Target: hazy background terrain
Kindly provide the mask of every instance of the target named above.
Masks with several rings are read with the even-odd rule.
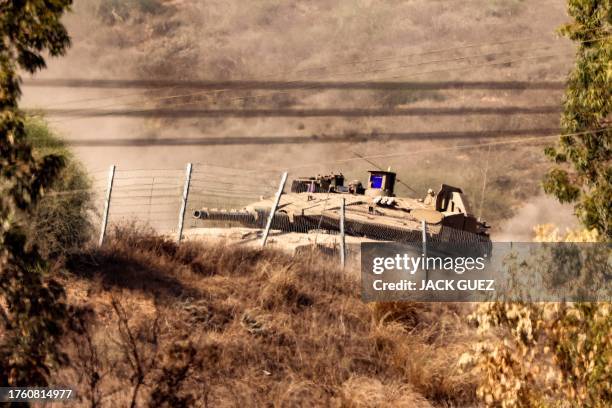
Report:
[[[526,239],[535,223],[554,222],[561,225],[570,222],[571,210],[543,197],[538,183],[548,165],[542,151],[545,144],[535,138],[557,133],[564,78],[573,64],[572,44],[553,33],[566,18],[564,1],[481,0],[457,1],[410,0],[406,1],[256,1],[75,0],[74,13],[65,19],[74,43],[66,57],[50,61],[48,70],[24,83],[24,107],[43,110],[55,129],[72,143],[77,154],[92,172],[114,163],[125,169],[182,169],[187,162],[212,164],[249,169],[288,169],[293,176],[342,171],[349,179],[364,178],[372,165],[356,158],[355,153],[368,156],[378,165],[396,170],[402,180],[423,195],[428,187],[437,188],[442,182],[464,187],[477,214],[492,222],[500,239]],[[397,194],[413,194],[400,185]]]

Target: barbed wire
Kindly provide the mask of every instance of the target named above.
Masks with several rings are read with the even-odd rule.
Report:
[[[408,152],[397,153],[384,153],[373,155],[361,155],[358,157],[353,156],[348,158],[305,163],[300,165],[276,167],[265,167],[256,169],[248,170],[250,172],[293,170],[316,167],[324,165],[329,165],[359,161],[366,159],[405,157],[426,153],[459,150],[479,149],[490,146],[498,146],[511,145],[519,143],[536,143],[545,142],[549,143],[550,140],[564,136],[572,137],[592,134],[596,134],[612,130],[611,126],[598,129],[571,133],[560,133],[552,135],[528,137],[523,137],[500,141],[486,142],[424,149],[412,150]]]
[[[279,169],[227,169],[220,167],[200,165],[193,168],[184,222],[187,229],[202,227],[230,227],[243,226],[242,219],[248,216],[239,210],[263,198],[271,198],[276,190],[280,175]],[[121,169],[116,172],[110,204],[108,218],[112,222],[136,221],[153,224],[158,231],[176,231],[185,175],[173,178],[177,182],[169,187],[167,182],[156,177],[134,177],[130,169]],[[336,209],[325,210],[311,219],[297,217],[297,223],[289,215],[278,212],[273,218],[272,228],[279,231],[309,233],[306,239],[318,246],[320,237],[337,234],[337,220],[330,216]],[[378,240],[407,241],[418,239],[418,228],[392,228],[372,222],[365,225],[358,225],[349,220],[346,225],[347,235]],[[379,158],[402,157],[427,152],[479,148],[486,146],[537,141],[546,141],[553,137],[592,134],[608,131],[612,128],[601,128],[596,130],[532,138],[424,149],[410,152],[395,152],[364,156],[368,158]],[[430,232],[432,242],[483,242],[483,236],[452,229],[432,226]],[[45,200],[76,194],[92,194],[98,197],[95,201],[99,213],[104,202],[103,196],[108,193],[105,187],[46,193]],[[193,211],[204,208],[216,208],[221,212],[213,222],[203,222],[192,217]],[[266,218],[265,211],[252,206],[249,214],[256,214],[255,222],[249,226],[262,229]],[[292,169],[325,164],[320,162],[291,166]],[[333,164],[363,159],[351,157],[347,159],[334,160]],[[182,173],[181,169],[167,169],[174,171]],[[122,174],[126,180],[121,182]],[[300,196],[295,200],[307,198]]]

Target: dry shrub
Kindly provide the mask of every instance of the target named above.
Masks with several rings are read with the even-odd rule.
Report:
[[[67,163],[41,200],[35,204],[33,213],[27,215],[27,220],[23,220],[29,238],[46,257],[59,258],[69,253],[77,251],[82,245],[91,239],[92,233],[91,214],[94,210],[92,194],[90,190],[91,182],[83,165],[78,161],[58,134],[53,131],[44,119],[35,117],[28,117],[25,123],[25,129],[28,139],[32,144],[35,156],[40,157],[50,154],[61,156]]]
[[[183,303],[182,309],[184,313],[182,317],[185,322],[190,325],[197,325],[205,328],[208,330],[220,330],[233,320],[233,313],[235,306],[231,300],[228,300],[212,304],[205,300],[199,300],[195,301],[191,299],[186,299]]]
[[[151,392],[150,397],[149,405],[156,407],[180,408],[192,406],[194,402],[194,396],[189,392],[182,393],[181,385],[190,377],[192,371],[196,369],[201,369],[201,365],[197,355],[197,351],[191,341],[187,340],[180,340],[172,343],[165,354],[161,363],[161,367],[154,381],[154,386]]]
[[[300,281],[294,268],[288,267],[274,270],[274,265],[269,265],[265,268],[271,270],[269,278],[260,295],[260,302],[265,309],[272,310],[284,307],[295,309],[303,308],[312,305],[313,299],[311,295],[307,293],[307,289],[303,285],[299,285]]]
[[[109,303],[97,306],[112,310],[111,318],[95,316],[94,310],[86,307],[76,308],[72,316],[72,330],[66,339],[64,347],[70,356],[71,366],[60,371],[57,378],[78,388],[77,396],[79,403],[92,407],[111,406],[142,406],[148,401],[148,406],[165,407],[191,407],[194,400],[193,395],[185,385],[197,370],[201,370],[201,360],[191,338],[184,333],[175,333],[167,324],[168,315],[160,309],[150,312],[142,310],[137,303],[129,299],[116,297],[112,295]]]
[[[70,287],[86,287],[87,296],[73,296],[73,301],[94,309],[96,313],[89,323],[103,358],[104,380],[96,385],[103,406],[129,406],[132,393],[111,393],[121,383],[133,391],[139,382],[138,403],[208,406],[375,406],[387,394],[387,406],[465,405],[474,401],[475,382],[471,376],[457,373],[454,367],[467,342],[467,329],[461,318],[462,308],[455,305],[396,304],[366,305],[359,298],[359,281],[318,256],[305,254],[298,259],[276,251],[188,242],[179,245],[142,229],[129,227],[113,230],[105,247],[88,249],[68,261]],[[139,370],[133,350],[143,350],[138,355],[147,363],[155,355],[153,366]],[[126,318],[112,309],[112,298],[121,298]],[[73,366],[72,378],[86,378],[80,366]],[[172,395],[173,378],[180,378],[183,388]],[[149,329],[155,319],[158,323],[154,344]],[[88,395],[88,382],[79,381],[83,395]],[[127,355],[122,344],[131,344]],[[128,333],[134,333],[133,345]]]
[[[480,384],[476,393],[487,406],[517,407],[549,406],[570,407],[609,407],[612,402],[612,371],[610,366],[611,352],[612,319],[608,303],[579,303],[568,305],[556,303],[525,303],[497,302],[482,304],[473,317],[478,323],[484,339],[476,345],[473,352],[462,356],[462,364],[475,370],[479,374]]]
[[[538,406],[575,407],[610,407],[612,402],[612,315],[609,302],[577,302],[568,304],[556,302],[515,302],[502,300],[497,302],[482,303],[469,318],[477,324],[481,338],[472,351],[462,356],[460,364],[478,373],[479,384],[477,394],[487,407],[531,407]],[[535,228],[538,233],[537,241],[565,241],[569,239],[583,242],[598,238],[592,231],[570,232],[563,236],[549,226]],[[509,266],[519,276],[528,276],[535,268],[528,260],[516,265],[517,261],[512,258]],[[584,267],[595,275],[605,273],[606,267],[605,262],[596,264],[587,263]],[[514,291],[524,290],[520,283],[515,283]]]
[[[457,357],[468,350],[473,336],[469,329],[461,325],[459,316],[453,316],[454,323],[444,321],[449,314],[448,310],[444,311],[445,305],[437,305],[439,322],[424,323],[412,328],[407,327],[398,313],[399,320],[380,324],[371,330],[370,335],[377,349],[381,356],[386,356],[386,362],[389,370],[395,370],[408,381],[413,389],[432,401],[454,404],[463,404],[468,403],[472,400],[475,393],[475,375],[463,372],[457,362]],[[405,309],[414,310],[407,303]],[[424,309],[428,304],[417,304]]]
[[[409,385],[393,383],[389,384],[384,384],[379,380],[375,378],[359,377],[352,377],[342,385],[341,396],[342,406],[354,408],[363,407],[394,407],[417,408],[428,408],[433,406],[427,400],[413,390]]]
[[[275,402],[275,405],[282,408],[297,407],[314,407],[328,406],[332,403],[332,399],[329,393],[326,392],[324,388],[311,381],[297,381],[289,384]]]
[[[401,302],[378,302],[371,305],[373,316],[376,320],[383,322],[398,322],[408,329],[436,326],[439,329],[446,329],[448,325],[454,324],[459,316],[464,313],[465,307],[460,304],[444,303]]]

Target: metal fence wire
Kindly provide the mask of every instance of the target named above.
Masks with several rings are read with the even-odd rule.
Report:
[[[183,176],[183,170],[129,170],[117,169],[112,180],[112,189],[108,206],[107,221],[109,225],[131,222],[146,224],[160,232],[165,233],[176,231],[177,225],[177,215],[180,207]]]
[[[363,239],[400,242],[421,247],[423,239],[432,244],[449,242],[482,247],[485,252],[491,241],[485,236],[441,225],[425,225],[425,235],[420,224],[415,222],[414,228],[397,228],[374,221],[358,222],[351,218],[351,213],[358,210],[350,205],[340,208],[337,203],[324,205],[321,211],[305,217],[285,211],[283,201],[270,218],[270,216],[283,176],[278,171],[270,170],[263,171],[197,164],[188,164],[184,169],[123,169],[112,166],[107,175],[96,173],[90,191],[94,205],[91,211],[92,222],[99,227],[100,244],[108,227],[128,223],[137,223],[149,226],[159,233],[172,236],[179,240],[185,236],[203,233],[214,237],[228,232],[244,240],[258,241],[265,245],[265,229],[270,231],[269,238],[272,243],[281,240],[303,243],[307,246],[317,248],[322,252],[341,259],[349,252],[355,252]],[[297,205],[309,205],[308,194],[296,194],[291,200],[304,200]],[[282,184],[286,194],[290,182]],[[55,194],[78,194],[75,191]],[[199,212],[207,216],[195,217]]]
[[[234,210],[241,210],[246,206],[257,201],[274,196],[279,184],[281,173],[274,171],[259,171],[203,165],[195,165],[192,174],[188,197],[185,224],[186,229],[202,227],[215,227],[220,228],[237,227],[243,225],[231,216]],[[222,216],[215,220],[200,220],[193,217],[194,212],[202,209],[228,213],[227,217]]]

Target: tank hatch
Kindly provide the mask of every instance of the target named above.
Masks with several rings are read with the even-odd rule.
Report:
[[[396,172],[377,170],[370,170],[369,173],[370,174],[366,191],[366,195],[373,196],[394,196],[394,188],[396,177]]]

